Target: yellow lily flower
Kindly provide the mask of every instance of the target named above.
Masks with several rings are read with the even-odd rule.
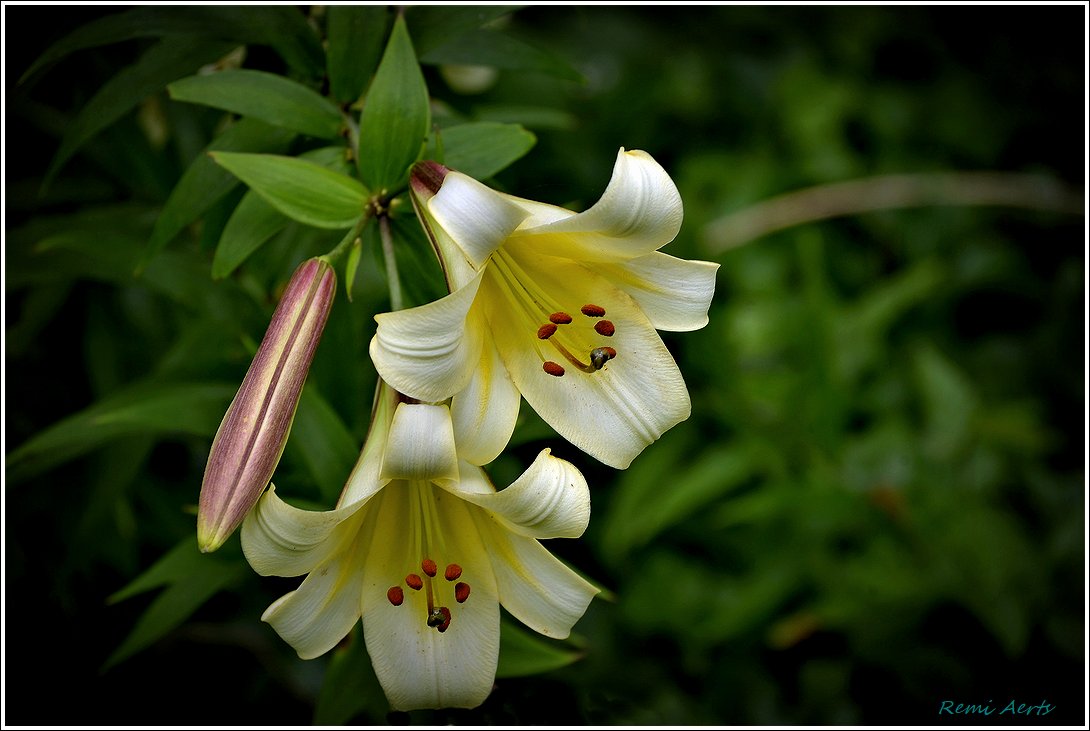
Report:
[[[370,435],[336,509],[329,511],[305,511],[286,504],[270,488],[242,525],[242,546],[248,562],[261,575],[293,576],[309,574],[299,587],[273,603],[262,616],[306,660],[332,649],[362,617],[365,642],[378,678],[394,710],[478,706],[493,686],[499,651],[500,605],[537,632],[556,638],[565,638],[598,590],[554,558],[536,539],[581,536],[589,521],[590,503],[586,481],[575,467],[544,450],[520,478],[498,493],[482,469],[458,457],[448,406],[400,402],[394,390],[383,384],[377,396]]]
[[[452,398],[451,411],[460,448],[477,465],[494,459],[508,442],[516,420],[521,396],[561,435],[602,462],[621,469],[669,428],[689,417],[691,405],[682,374],[655,330],[688,331],[706,326],[718,263],[677,259],[657,250],[676,237],[682,221],[682,199],[668,174],[646,152],[621,150],[603,198],[582,213],[499,193],[473,179],[430,161],[414,165],[410,181],[413,202],[442,264],[451,295],[417,308],[377,315],[378,328],[369,350],[380,376],[404,394],[427,402]]]

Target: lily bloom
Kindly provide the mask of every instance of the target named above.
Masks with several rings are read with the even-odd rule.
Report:
[[[284,449],[306,377],[330,311],[336,288],[336,276],[329,262],[319,258],[312,258],[302,263],[293,274],[273,315],[264,338],[238,391],[219,426],[210,451],[200,493],[197,529],[199,548],[203,553],[217,550],[241,523],[270,481]]]
[[[675,238],[682,222],[682,200],[669,175],[645,151],[620,151],[603,198],[581,213],[500,193],[469,177],[431,161],[415,164],[410,178],[411,198],[443,267],[451,295],[416,308],[379,315],[369,354],[382,378],[406,395],[429,402],[453,397],[451,410],[460,447],[478,465],[493,460],[508,442],[518,414],[520,394],[560,435],[602,462],[622,470],[649,444],[690,414],[690,400],[682,375],[656,330],[689,331],[706,326],[718,263],[677,259],[657,250]]]
[[[273,603],[262,616],[306,660],[332,649],[362,617],[365,641],[375,672],[394,710],[477,706],[490,694],[497,666],[500,629],[499,604],[535,631],[554,638],[565,638],[598,590],[554,558],[536,539],[581,536],[589,520],[590,506],[588,486],[577,468],[544,450],[520,478],[498,493],[480,468],[458,457],[448,406],[399,402],[398,395],[383,383],[378,394],[367,442],[336,509],[329,511],[305,511],[286,504],[270,487],[242,526],[242,548],[251,566],[262,575],[292,576],[309,574],[299,587]]]

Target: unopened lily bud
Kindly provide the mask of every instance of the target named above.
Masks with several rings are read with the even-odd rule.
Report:
[[[336,275],[328,262],[315,258],[302,263],[292,277],[272,317],[269,327],[240,388],[223,418],[212,445],[201,489],[197,528],[199,549],[209,553],[219,548],[242,522],[269,483],[284,449],[305,380],[329,313],[336,287]]]

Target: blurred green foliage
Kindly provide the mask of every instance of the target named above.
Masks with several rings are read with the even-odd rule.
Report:
[[[245,43],[233,62],[349,103],[377,66],[393,19],[386,10],[279,6],[221,22],[195,10],[6,6],[5,365],[6,721],[19,724],[427,723],[610,724],[938,724],[940,703],[1053,703],[1048,723],[1085,723],[1084,211],[1029,204],[1016,208],[941,205],[873,212],[794,227],[728,249],[712,235],[721,217],[794,189],[881,174],[977,170],[1038,174],[1078,200],[1084,195],[1084,9],[1077,7],[410,7],[405,16],[432,100],[432,121],[469,167],[480,162],[480,140],[456,125],[498,122],[495,147],[520,163],[476,171],[514,194],[580,209],[597,199],[619,147],[646,149],[674,175],[686,206],[686,223],[668,253],[722,262],[708,327],[666,338],[691,388],[694,414],[619,474],[576,452],[525,409],[512,449],[491,466],[498,485],[525,467],[542,445],[575,462],[590,479],[595,510],[587,536],[548,547],[608,589],[562,646],[504,627],[505,657],[493,696],[478,710],[388,715],[357,633],[327,657],[303,663],[258,617],[294,580],[260,579],[245,567],[235,538],[214,559],[195,554],[194,508],[211,439],[290,273],[301,259],[332,249],[342,235],[250,211],[266,228],[250,237],[231,216],[250,193],[202,155],[205,149],[305,154],[330,143],[255,121],[244,135],[219,110],[180,101],[207,92],[178,80]],[[351,305],[339,292],[276,482],[282,492],[320,507],[330,506],[363,438],[375,376],[366,354],[375,314],[389,306],[375,227],[366,230]],[[438,296],[437,267],[407,207],[394,222],[406,299],[420,303]],[[30,68],[51,43],[76,31],[70,55]],[[294,127],[325,134],[330,118],[319,109]],[[65,689],[65,703],[34,704],[45,686]],[[110,34],[95,22],[130,12]],[[239,250],[216,250],[226,230]]]

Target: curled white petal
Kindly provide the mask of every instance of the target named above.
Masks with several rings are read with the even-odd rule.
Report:
[[[477,370],[466,388],[454,396],[451,403],[451,416],[460,457],[476,465],[488,464],[500,454],[509,442],[517,419],[521,398],[494,346],[487,342],[483,347],[482,357]]]
[[[486,515],[474,513],[474,519],[488,547],[501,603],[512,615],[537,632],[553,638],[565,638],[599,590],[566,567],[535,540],[510,533],[494,523]]]
[[[439,192],[427,202],[428,211],[436,224],[460,250],[468,263],[475,269],[479,269],[488,258],[523,221],[527,215],[521,208],[513,204],[504,196],[468,176],[453,171],[446,175]]]
[[[458,458],[449,410],[446,405],[414,404],[403,403],[398,405],[391,424],[381,474],[382,481],[396,479],[430,481],[439,483],[456,482],[458,478]]]
[[[247,560],[259,575],[297,576],[308,572],[331,556],[344,541],[345,533],[356,530],[357,520],[340,531],[336,531],[360,510],[362,503],[355,503],[332,511],[308,511],[291,506],[277,496],[273,485],[262,497],[244,521],[241,532],[242,549]]]
[[[485,509],[510,529],[522,535],[534,538],[580,537],[589,523],[591,505],[588,485],[580,471],[569,462],[552,456],[549,449],[543,449],[532,465],[508,487],[498,492],[472,487],[481,484],[481,478],[475,480],[465,473],[459,487],[464,488],[454,492],[460,497]]]
[[[442,401],[463,389],[471,378],[479,362],[483,338],[482,334],[467,317],[482,279],[478,275],[466,286],[439,300],[415,308],[376,315],[377,329],[370,345],[370,355],[380,376],[395,389],[415,399],[432,402]]]
[[[604,263],[597,266],[598,270],[614,284],[632,296],[656,329],[668,331],[690,331],[702,328],[708,323],[708,312],[715,288],[715,278],[720,264],[711,262],[680,259],[658,251],[645,256],[621,263]]]
[[[262,620],[269,623],[283,639],[293,647],[302,659],[312,659],[330,650],[350,631],[361,615],[360,596],[363,574],[359,569],[357,551],[348,550],[336,552],[327,560],[310,572],[299,588],[285,595],[272,604],[262,616]]]
[[[531,228],[521,228],[512,235],[511,241],[533,241],[540,251],[577,260],[598,262],[623,261],[642,256],[657,250],[674,239],[680,230],[683,217],[683,207],[680,195],[670,176],[650,155],[642,151],[625,151],[621,148],[610,181],[600,200],[584,212]]]

